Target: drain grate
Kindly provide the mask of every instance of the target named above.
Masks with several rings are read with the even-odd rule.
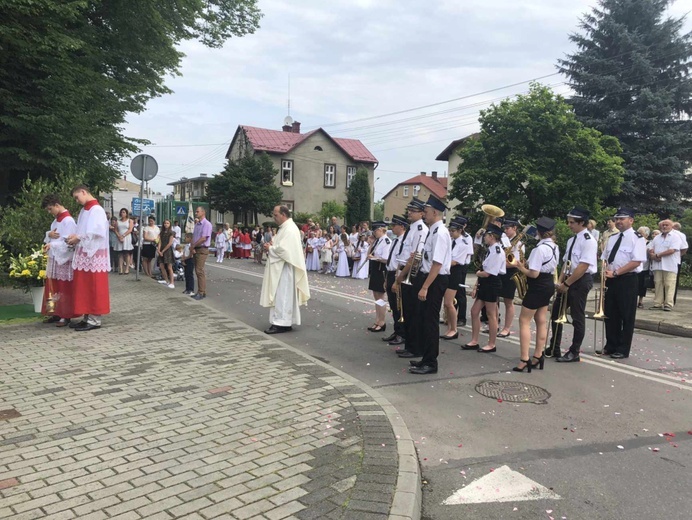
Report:
[[[482,381],[476,385],[475,390],[480,394],[487,397],[515,403],[523,403],[546,404],[551,395],[547,390],[537,386],[516,381]]]
[[[20,417],[21,417],[21,415],[17,410],[13,409],[8,409],[4,410],[0,410],[0,420],[7,420],[14,419]]]

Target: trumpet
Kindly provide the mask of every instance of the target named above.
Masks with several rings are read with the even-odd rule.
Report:
[[[402,283],[408,285],[412,285],[411,279],[416,277],[422,263],[423,256],[418,250],[420,243],[423,238],[421,234],[416,245],[415,252],[412,258],[410,268],[406,278]]]
[[[402,299],[402,291],[400,290],[396,292],[396,300],[398,308],[400,312],[400,317],[398,320],[399,323],[405,323],[404,314]]]

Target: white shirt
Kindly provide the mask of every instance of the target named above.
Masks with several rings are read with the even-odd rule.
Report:
[[[403,251],[399,256],[402,262],[400,265],[405,265],[412,253],[416,251],[416,245],[417,247],[417,251],[422,252],[424,247],[424,242],[428,233],[428,228],[420,218],[417,222],[411,223],[408,234],[404,242]]]
[[[566,245],[565,254],[563,258],[564,261],[571,260],[571,266],[569,274],[573,272],[580,263],[588,263],[586,274],[594,274],[597,272],[598,250],[597,241],[588,230],[583,230],[578,233],[569,239]],[[568,257],[571,250],[571,258]]]
[[[462,265],[469,265],[474,254],[473,245],[473,240],[471,236],[467,234],[463,234],[458,238],[456,240],[456,245],[453,251],[453,259]]]
[[[652,270],[659,270],[677,273],[678,267],[680,263],[680,249],[682,249],[682,243],[680,235],[671,231],[665,235],[662,233],[655,237],[652,243],[653,250],[655,254],[661,253],[671,249],[675,250],[674,254],[661,257],[660,260],[652,259]]]
[[[172,230],[174,234],[174,245],[178,245],[180,242],[182,234],[180,226],[174,226],[173,225]]]
[[[451,238],[448,230],[444,225],[442,219],[432,225],[429,230],[429,234],[424,246],[423,258],[421,268],[421,273],[429,273],[432,267],[433,262],[441,264],[439,275],[449,275],[451,262]]]
[[[494,276],[506,274],[506,256],[499,242],[488,247],[488,251],[486,257],[483,261],[482,266],[482,270],[487,273]]]
[[[684,250],[688,249],[688,243],[686,237],[686,235],[680,231],[675,229],[674,229],[670,232],[679,235],[681,239],[681,245],[679,249]],[[678,266],[681,262],[681,257],[678,261]]]
[[[387,260],[390,250],[392,246],[392,241],[386,236],[380,237],[382,238],[377,239],[371,253],[374,259],[378,259]]]
[[[638,273],[643,270],[642,264],[646,259],[646,244],[645,239],[631,228],[621,233],[615,233],[609,237],[604,251],[600,258],[607,261],[611,251],[614,247],[620,235],[624,235],[620,246],[616,254],[613,263],[609,265],[609,270],[616,270],[622,267],[631,261],[641,262],[639,266],[630,272]]]
[[[402,235],[394,237],[390,250],[391,256],[387,264],[387,271],[396,271],[400,265],[398,257],[399,250],[402,249],[403,243],[403,233]]]
[[[527,265],[528,269],[542,273],[553,273],[557,267],[559,256],[559,247],[550,237],[539,241],[537,247],[533,249],[529,257]]]
[[[160,229],[157,225],[151,226],[143,226],[143,234],[142,236],[143,240],[142,244],[154,244],[157,239],[159,238],[160,234]],[[149,240],[143,239],[147,236],[154,236],[153,240]]]

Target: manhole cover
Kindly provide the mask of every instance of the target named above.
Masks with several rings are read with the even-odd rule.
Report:
[[[21,417],[21,415],[17,410],[13,409],[7,409],[5,410],[0,410],[0,420],[8,420],[16,418]]]
[[[495,399],[501,399],[508,402],[523,403],[546,404],[551,395],[548,391],[540,387],[533,385],[515,381],[483,381],[476,385],[475,390],[480,394],[487,397]]]

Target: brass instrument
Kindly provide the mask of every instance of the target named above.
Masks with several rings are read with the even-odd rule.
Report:
[[[517,291],[517,295],[519,299],[523,300],[528,289],[528,283],[526,275],[523,272],[519,271],[510,278],[514,281]],[[505,249],[506,257],[507,262],[511,264],[515,259],[513,252],[512,252],[516,245],[525,238],[527,229],[528,230],[530,226],[529,224],[511,240],[511,245]],[[524,253],[522,249],[519,249],[519,263],[523,265],[524,263]]]
[[[553,322],[557,325],[551,339],[550,344],[546,341],[546,347],[543,354],[547,357],[553,357],[555,352],[557,337],[557,327],[560,327],[567,322],[566,314],[567,306],[567,293],[563,293],[559,295],[560,299],[560,304],[558,316]],[[560,275],[557,272],[557,268],[554,272],[554,283],[556,287],[558,286],[561,278],[564,277],[571,267],[571,261],[567,260],[563,265]],[[558,299],[558,292],[556,290],[553,306]]]
[[[412,258],[410,268],[407,274],[406,279],[401,283],[408,285],[412,285],[411,279],[416,277],[421,266],[423,257],[422,253],[417,250],[423,237],[421,235],[416,246],[415,251]]]
[[[600,283],[600,287],[598,297],[596,301],[596,311],[592,318],[599,320],[603,320],[607,319],[604,312],[604,300],[606,289],[606,272],[607,264],[606,260],[602,260],[602,265]]]
[[[482,236],[490,222],[505,215],[505,211],[497,206],[489,204],[482,204],[481,209],[485,214],[485,218],[482,227],[478,230],[476,234],[480,234]],[[482,269],[481,251],[485,249],[482,240],[480,245],[474,254],[473,262],[478,271]]]
[[[403,323],[405,322],[404,317],[404,313],[402,299],[402,292],[403,291],[399,290],[396,293],[396,299],[398,308],[400,312],[400,317],[398,321],[399,323]]]
[[[561,298],[558,316],[554,321],[557,324],[562,324],[567,323],[567,317],[566,315],[568,298],[567,297],[567,292],[561,294]],[[571,261],[567,260],[563,266],[561,278],[564,280],[563,276],[566,276],[569,271],[571,267]],[[569,293],[569,287],[568,290]]]

